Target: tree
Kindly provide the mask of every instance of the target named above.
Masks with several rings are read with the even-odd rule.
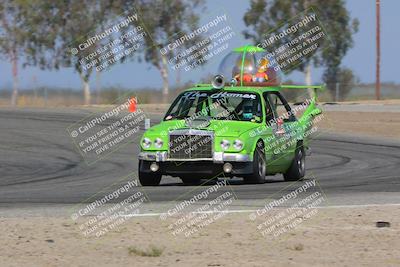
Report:
[[[169,93],[169,85],[168,60],[174,57],[183,50],[196,44],[201,39],[200,35],[187,41],[177,49],[172,50],[165,54],[161,54],[160,50],[178,38],[193,31],[198,28],[199,17],[197,13],[202,8],[203,0],[190,1],[180,0],[169,0],[165,1],[157,0],[140,0],[135,2],[144,26],[148,35],[145,36],[145,47],[142,58],[147,62],[151,63],[160,73],[163,83],[163,90],[162,90],[164,101]],[[124,8],[128,9],[133,7],[132,1],[126,1]]]
[[[305,81],[307,85],[311,85],[311,66],[317,67],[324,66],[329,75],[336,75],[341,61],[344,56],[353,43],[352,34],[356,32],[358,28],[358,22],[356,19],[352,20],[349,15],[342,0],[278,0],[273,1],[259,0],[252,0],[250,7],[244,15],[244,23],[251,29],[244,31],[245,38],[250,39],[257,43],[261,43],[265,37],[266,33],[281,26],[295,16],[311,7],[317,11],[317,16],[322,23],[332,43],[322,49],[320,49],[310,57],[303,58],[302,62],[290,71],[296,69],[304,72],[305,76]],[[283,38],[276,43],[276,47],[288,42],[288,39]],[[321,8],[317,10],[318,5]]]
[[[351,90],[358,81],[358,79],[354,74],[352,70],[348,68],[339,68],[336,75],[334,80],[330,80],[330,77],[325,75],[324,74],[323,79],[327,86],[327,87],[331,89],[329,90],[333,99],[335,99],[335,101],[344,101]],[[338,90],[338,95],[336,95],[336,90]]]
[[[11,98],[11,105],[14,106],[17,104],[18,92],[18,66],[19,60],[25,48],[26,41],[27,37],[27,32],[21,23],[20,19],[22,14],[26,9],[26,5],[25,1],[15,0],[17,1],[5,0],[0,2],[0,53],[5,56],[5,58],[11,62],[12,68],[13,84],[13,88]]]
[[[148,61],[159,70],[163,81],[163,96],[168,95],[168,59],[174,56],[180,51],[198,42],[200,35],[188,41],[181,47],[166,55],[160,54],[160,49],[179,36],[186,34],[197,28],[198,20],[195,9],[201,5],[202,0],[189,1],[181,0],[156,1],[144,0],[132,0],[128,1],[118,0],[98,1],[94,2],[89,0],[75,1],[59,1],[33,0],[28,2],[31,10],[35,9],[35,12],[25,13],[21,23],[27,28],[30,33],[29,51],[27,55],[27,64],[38,66],[43,69],[58,69],[62,67],[72,67],[79,73],[82,83],[85,104],[90,104],[90,93],[89,80],[94,68],[99,66],[98,62],[92,67],[84,67],[93,62],[89,57],[105,44],[112,42],[134,27],[138,26],[139,22],[132,24],[81,50],[77,48],[91,37],[102,32],[117,23],[127,14],[137,14],[147,33],[144,38],[144,46],[137,52],[119,57],[115,62],[122,62],[128,59],[136,59]]]
[[[30,35],[28,47],[26,55],[27,59],[27,64],[38,66],[43,69],[58,69],[61,67],[73,67],[78,73],[82,83],[83,95],[85,104],[90,104],[91,100],[91,96],[89,80],[94,68],[97,64],[88,68],[87,66],[92,60],[88,57],[98,49],[100,45],[98,41],[78,51],[78,47],[84,43],[99,31],[103,30],[113,15],[112,10],[112,1],[103,1],[95,2],[87,0],[79,1],[57,1],[35,0],[30,2],[31,10],[35,9],[37,12],[27,12],[22,20],[25,27],[29,28]],[[103,40],[109,42],[109,37]]]
[[[179,50],[191,46],[198,41],[199,37],[194,38],[179,49],[177,49],[168,55],[161,54],[160,49],[165,46],[179,34],[185,34],[197,28],[198,17],[195,12],[202,1],[198,0],[193,1],[175,0],[162,1],[158,0],[153,1],[147,0],[132,0],[128,1],[116,0],[101,1],[95,2],[87,0],[79,1],[58,1],[50,2],[43,0],[34,0],[39,14],[51,14],[48,18],[28,15],[30,21],[25,20],[27,25],[34,20],[35,30],[42,35],[46,35],[47,25],[52,25],[56,30],[51,49],[46,49],[41,42],[36,42],[32,45],[29,57],[29,62],[34,65],[38,65],[43,68],[73,67],[79,74],[82,81],[85,104],[90,104],[90,94],[89,79],[94,69],[84,67],[92,61],[88,57],[107,42],[111,42],[138,25],[142,25],[147,33],[144,37],[144,44],[139,51],[118,58],[117,62],[123,62],[128,59],[143,59],[157,68],[160,72],[163,82],[163,95],[168,95],[168,59],[176,54]],[[120,20],[127,14],[137,14],[141,22],[133,23],[119,32],[115,33],[74,55],[71,49],[76,48],[91,36],[106,29]]]

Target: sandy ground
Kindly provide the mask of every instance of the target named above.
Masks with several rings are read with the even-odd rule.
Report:
[[[350,112],[332,111],[324,112],[324,118],[320,121],[320,125],[323,130],[335,132],[356,134],[364,136],[385,137],[400,139],[400,113],[372,112]]]
[[[248,213],[227,214],[188,238],[183,235],[173,236],[167,226],[177,218],[169,218],[162,222],[159,217],[138,217],[130,218],[120,225],[118,230],[113,230],[100,237],[84,237],[79,230],[79,221],[74,222],[69,218],[54,217],[46,218],[35,217],[31,218],[0,218],[1,229],[0,242],[1,249],[0,266],[311,266],[400,266],[400,206],[372,206],[374,207],[340,208],[321,208],[311,217],[287,232],[277,237],[270,235],[263,236],[257,230],[257,224],[262,222],[267,217],[260,217],[251,222]],[[144,255],[140,251],[153,247],[162,254],[153,253],[153,257]],[[390,221],[390,227],[380,228],[376,227],[376,221]],[[271,216],[280,211],[276,209],[267,215]]]
[[[381,104],[388,105],[399,105],[400,103],[400,99],[386,99],[384,100],[366,100],[348,101],[339,102],[337,103],[344,104],[376,104],[383,105]]]

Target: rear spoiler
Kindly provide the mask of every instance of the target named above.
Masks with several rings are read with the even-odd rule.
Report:
[[[281,85],[280,87],[283,89],[312,89],[314,95],[312,96],[316,99],[314,100],[317,101],[317,96],[318,96],[317,92],[318,90],[323,91],[325,90],[325,85]]]
[[[318,91],[324,91],[325,89],[325,85],[280,85],[281,89],[311,89],[313,93],[311,97],[311,102],[306,110],[305,114],[304,112],[305,117],[318,115],[322,113],[322,110],[316,106]]]

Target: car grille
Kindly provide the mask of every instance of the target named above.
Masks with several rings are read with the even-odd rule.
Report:
[[[179,130],[170,132],[169,137],[169,159],[212,159],[213,149],[213,132],[206,131],[200,130],[195,130],[192,129],[188,130]]]

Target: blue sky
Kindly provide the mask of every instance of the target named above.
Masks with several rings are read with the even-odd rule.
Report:
[[[360,22],[359,32],[353,36],[354,40],[354,47],[347,54],[341,64],[352,69],[362,82],[374,82],[375,78],[375,0],[347,0],[346,5],[352,17],[358,18]],[[400,38],[400,22],[398,13],[400,9],[400,1],[394,0],[381,0],[381,80],[385,82],[393,82],[400,83],[399,67],[398,63],[400,58],[398,51]],[[100,78],[101,86],[118,86],[129,88],[155,87],[160,89],[162,82],[159,73],[155,68],[145,63],[128,62],[123,64],[119,64],[102,73]],[[57,71],[42,71],[38,68],[30,67],[24,68],[20,67],[20,88],[31,88],[35,86],[47,86],[52,87],[75,88],[79,89],[81,86],[78,74],[68,67]],[[240,33],[245,29],[242,18],[249,5],[249,1],[235,1],[234,5],[231,0],[206,1],[207,10],[214,11],[223,9],[228,15],[230,22],[237,34],[235,39],[230,43],[233,47],[242,45],[247,43]],[[182,81],[190,80],[195,82],[200,78],[216,72],[221,58],[216,57],[202,67],[190,72],[182,73]],[[12,83],[11,72],[11,65],[3,59],[0,63],[0,88],[10,88]],[[321,81],[322,70],[313,68],[312,75],[313,82],[317,83]],[[304,78],[302,73],[294,72],[288,77],[297,82],[303,83]],[[202,21],[207,20],[209,12],[203,12]],[[175,79],[174,75],[170,75],[170,85],[174,84]],[[94,86],[94,76],[91,82]],[[36,83],[32,82],[36,76]]]

